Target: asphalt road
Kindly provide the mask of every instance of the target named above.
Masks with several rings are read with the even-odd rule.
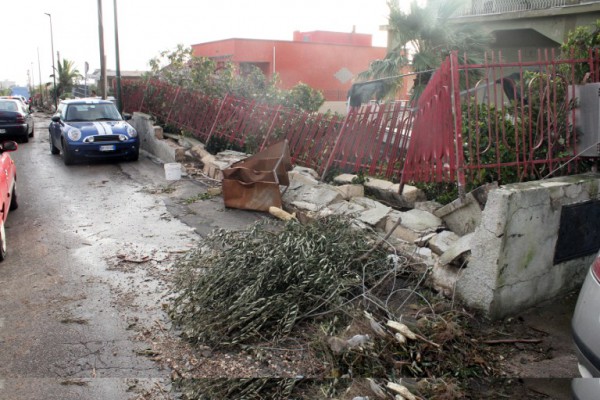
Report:
[[[217,227],[233,228],[251,223],[258,215],[225,211],[217,199],[203,203],[204,212],[190,212],[189,202],[181,201],[201,194],[206,188],[190,180],[166,182],[162,165],[143,155],[138,162],[120,163],[85,163],[67,167],[60,156],[50,154],[48,140],[48,116],[37,114],[35,137],[12,154],[18,168],[17,187],[19,208],[9,215],[6,225],[8,249],[7,259],[0,264],[0,399],[61,399],[129,399],[149,387],[163,387],[167,390],[170,383],[169,371],[162,369],[149,356],[149,344],[143,340],[144,329],[152,329],[166,322],[160,301],[167,291],[159,276],[167,271],[174,259],[192,246],[199,236]]]

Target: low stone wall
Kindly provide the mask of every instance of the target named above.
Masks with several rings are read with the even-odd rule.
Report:
[[[504,186],[489,192],[487,203],[481,217],[481,222],[476,228],[471,240],[471,256],[467,267],[462,270],[456,284],[457,294],[469,305],[484,311],[493,318],[499,318],[525,309],[579,287],[593,259],[593,254],[554,264],[554,259],[561,220],[561,214],[565,206],[599,199],[600,174],[585,174],[581,175]],[[576,241],[584,238],[571,237]]]
[[[149,115],[135,111],[132,118],[129,122],[135,128],[138,133],[140,141],[141,149],[157,157],[166,163],[175,162],[176,160],[176,147],[168,141],[162,139],[162,128],[158,126],[154,126],[154,123]]]

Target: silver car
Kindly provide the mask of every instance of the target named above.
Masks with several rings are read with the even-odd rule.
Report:
[[[572,321],[572,330],[575,347],[578,360],[580,373],[583,378],[589,378],[591,377],[600,378],[600,252],[594,260],[581,289]]]

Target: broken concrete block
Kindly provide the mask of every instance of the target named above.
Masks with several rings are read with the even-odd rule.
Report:
[[[385,226],[387,219],[388,214],[392,211],[392,207],[374,207],[366,210],[358,215],[357,219],[362,222],[373,227],[379,228]]]
[[[368,192],[370,190],[376,192],[386,192],[392,190],[392,189],[394,185],[392,182],[384,180],[373,178],[368,178],[368,179],[364,184],[364,185]]]
[[[407,228],[419,233],[428,232],[439,229],[443,227],[443,222],[441,219],[430,213],[422,210],[413,209],[405,212],[399,212],[402,219],[402,225]]]
[[[312,175],[302,171],[294,169],[294,170],[288,172],[288,176],[290,180],[290,187],[296,187],[306,185],[314,186],[319,184],[319,181],[312,176]]]
[[[452,247],[460,238],[460,237],[453,232],[448,230],[437,233],[429,242],[428,246],[432,251],[438,255],[440,255],[444,253]]]
[[[445,265],[452,263],[460,257],[471,251],[471,240],[474,234],[470,233],[461,237],[446,251],[440,256],[439,260],[440,264]]]
[[[379,202],[366,197],[355,197],[350,200],[351,203],[357,204],[362,206],[367,209],[381,207],[390,208]]]
[[[389,214],[386,222],[385,231],[387,233],[391,231],[391,236],[397,239],[407,242],[414,243],[419,237],[418,233],[405,227],[400,224],[392,231],[402,213],[397,211],[394,211]]]
[[[419,236],[414,242],[417,246],[424,247],[426,247],[428,243],[433,237],[437,235],[437,233],[433,232],[432,233],[424,234]]]
[[[461,236],[474,231],[481,221],[482,210],[484,209],[488,193],[498,187],[497,183],[494,183],[481,186],[464,196],[464,198],[459,198],[435,211],[435,215],[443,219],[449,229]]]
[[[297,166],[295,166],[292,171],[291,171],[287,173],[296,172],[304,175],[308,175],[311,176],[318,181],[319,177],[319,176],[317,172],[313,169],[305,167]]]
[[[345,200],[349,200],[355,197],[364,197],[364,188],[362,185],[354,184],[346,184],[339,186],[334,186],[334,188],[340,192]]]
[[[193,146],[190,150],[191,153],[198,159],[202,160],[207,156],[214,157],[213,155],[208,152],[203,144],[198,144],[200,145]]]
[[[160,126],[153,126],[154,134],[155,138],[161,140],[165,139],[164,138],[164,131],[162,127]]]
[[[402,191],[400,195],[400,201],[404,203],[408,208],[414,208],[415,203],[420,202],[426,201],[426,196],[424,192],[420,189],[414,186],[409,185],[405,184]],[[392,192],[397,195],[399,192],[400,184],[395,184],[392,188]]]
[[[408,185],[404,185],[402,194],[399,193],[400,185],[385,180],[370,178],[364,183],[366,193],[399,208],[413,208],[416,201],[422,201],[426,200],[424,193],[419,189],[413,186]]]
[[[433,201],[418,201],[414,203],[414,209],[416,209],[429,212],[435,215],[435,211],[443,206],[443,205],[437,202]]]
[[[355,217],[365,210],[364,206],[346,201],[342,201],[334,204],[332,204],[326,207],[327,210],[331,211],[332,214],[339,215],[345,215],[351,217]]]
[[[310,202],[302,201],[292,201],[290,204],[295,208],[304,211],[316,212],[320,210],[319,209],[316,204]]]
[[[461,269],[456,267],[440,264],[442,263],[436,263],[431,270],[431,274],[428,278],[428,285],[447,298],[452,298],[454,294],[457,280],[459,279]]]
[[[343,201],[343,199],[340,193],[329,186],[324,184],[320,184],[316,185],[306,185],[294,187],[289,187],[282,197],[283,202],[286,203],[291,204],[295,202],[302,202],[311,203],[315,206],[310,208],[317,211],[322,209],[331,204],[334,204]]]
[[[339,175],[334,178],[334,182],[337,184],[352,184],[354,179],[358,176],[357,175],[351,174],[343,174]]]

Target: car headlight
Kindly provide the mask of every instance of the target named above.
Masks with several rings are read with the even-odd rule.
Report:
[[[127,128],[127,134],[132,138],[138,137],[137,136],[137,132],[132,126],[128,125]]]
[[[79,129],[73,128],[74,129],[70,129],[67,133],[68,138],[73,141],[77,141],[81,139],[81,132]]]

